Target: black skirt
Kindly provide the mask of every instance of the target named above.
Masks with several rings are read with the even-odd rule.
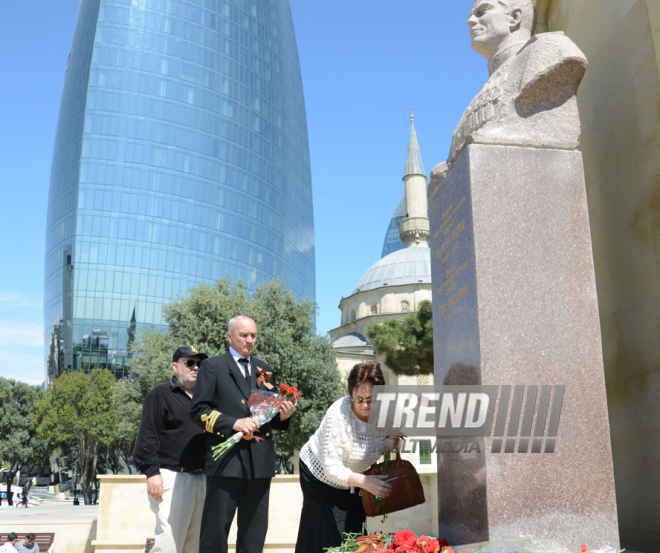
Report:
[[[360,533],[366,519],[360,495],[347,490],[337,489],[322,482],[314,476],[304,462],[300,461],[300,482],[303,494],[303,506],[296,546],[295,553],[325,553],[324,548],[339,546],[342,542],[344,533]]]

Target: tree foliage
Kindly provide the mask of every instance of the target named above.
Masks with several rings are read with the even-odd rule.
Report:
[[[117,418],[114,435],[103,456],[104,463],[111,472],[117,473],[126,467],[131,474],[134,465],[132,456],[139,427],[143,402],[147,394],[155,385],[168,380],[172,377],[171,361],[173,351],[177,348],[170,335],[149,327],[142,331],[136,344],[139,353],[132,358],[132,378],[119,380],[113,392],[112,402]]]
[[[52,386],[37,412],[38,433],[41,437],[66,450],[72,447],[74,456],[78,462],[80,481],[86,504],[91,504],[93,487],[101,450],[111,442],[115,435],[116,414],[113,403],[113,395],[117,382],[112,372],[108,370],[93,369],[88,374],[76,371],[63,374],[53,381]]]
[[[125,466],[132,475],[133,452],[139,427],[143,397],[133,383],[128,380],[119,380],[113,392],[112,403],[117,420],[112,441],[108,446],[105,460],[108,468],[115,474],[119,473]]]
[[[8,504],[12,506],[11,484],[23,465],[33,464],[38,466],[42,466],[48,463],[49,451],[47,441],[39,439],[34,418],[39,404],[45,394],[42,388],[11,380],[0,377],[0,462],[8,467],[5,476],[7,487]]]
[[[143,399],[153,385],[171,378],[171,355],[175,348],[188,343],[211,356],[225,352],[229,346],[226,335],[229,319],[240,314],[250,316],[257,323],[258,337],[254,355],[272,366],[277,381],[297,387],[302,392],[302,398],[291,420],[289,431],[275,436],[278,458],[287,458],[297,449],[301,448],[318,426],[329,405],[345,393],[334,360],[334,351],[328,338],[316,335],[314,319],[317,305],[308,299],[298,300],[282,281],[276,280],[258,287],[251,296],[242,282],[232,283],[227,279],[222,279],[213,286],[202,284],[192,289],[188,297],[173,302],[164,308],[164,315],[169,327],[167,334],[152,330],[140,335],[135,344],[136,357],[134,357],[135,385]]]
[[[134,354],[131,362],[132,376],[123,389],[128,393],[128,388],[134,388],[127,399],[130,401],[135,397],[139,398],[140,405],[153,386],[170,379],[173,375],[172,366],[172,355],[179,345],[173,337],[171,332],[162,332],[151,327],[140,332],[136,341],[133,345]]]
[[[389,319],[381,325],[373,324],[368,326],[367,333],[378,354],[384,354],[386,358],[386,364],[395,374],[404,375],[433,374],[433,339],[432,306],[431,301],[425,300],[419,303],[419,311],[412,313],[402,320]]]

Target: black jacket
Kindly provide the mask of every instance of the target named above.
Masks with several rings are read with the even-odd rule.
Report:
[[[263,440],[241,440],[222,455],[217,461],[213,460],[212,448],[221,443],[235,433],[233,426],[237,419],[250,417],[248,402],[252,389],[256,389],[258,367],[271,372],[270,366],[253,356],[251,358],[251,385],[247,382],[231,353],[227,352],[204,360],[199,370],[191,405],[191,416],[193,421],[208,433],[205,469],[206,475],[249,479],[256,478],[272,478],[275,474],[275,453],[272,435],[274,431],[286,431],[290,420],[280,421],[278,414],[270,423],[264,424],[256,435]],[[267,391],[266,387],[262,384],[259,389]],[[269,382],[274,385],[272,376]],[[273,392],[280,391],[274,387]]]
[[[170,381],[155,386],[146,397],[143,406],[140,425],[133,456],[136,467],[148,477],[159,474],[161,466],[180,467],[190,470],[199,470],[203,468],[206,448],[206,434],[191,422],[189,415],[191,400],[174,375]]]

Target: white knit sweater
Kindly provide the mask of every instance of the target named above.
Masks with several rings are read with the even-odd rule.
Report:
[[[363,473],[376,461],[385,450],[387,437],[367,436],[367,423],[359,420],[352,410],[349,395],[338,400],[329,408],[316,432],[302,448],[300,458],[307,466],[314,476],[324,483],[339,489],[349,489],[348,478],[353,473]]]

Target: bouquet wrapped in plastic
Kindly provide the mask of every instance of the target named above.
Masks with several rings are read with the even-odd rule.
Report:
[[[256,390],[252,392],[248,403],[252,416],[258,423],[261,426],[273,419],[279,413],[279,409],[284,401],[292,401],[295,405],[299,399],[299,391],[295,388],[284,384],[280,384],[280,392],[278,393],[268,391]],[[260,437],[238,431],[226,440],[212,449],[214,461],[216,460],[228,450],[242,439],[250,440],[255,439],[259,441]]]

